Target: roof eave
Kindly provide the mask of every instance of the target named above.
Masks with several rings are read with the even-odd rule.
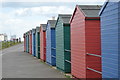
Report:
[[[85,20],[100,20],[100,17],[85,17]]]
[[[76,8],[77,10],[78,5],[76,5],[75,9],[72,16],[71,17],[70,21],[68,22],[71,23],[75,14]]]
[[[102,7],[99,13],[99,15],[100,17],[102,13],[109,2],[109,0],[106,0],[106,1]]]
[[[51,29],[54,29],[56,27],[51,27]]]
[[[55,29],[59,18],[59,14],[55,24]]]
[[[70,26],[70,23],[63,23],[63,26]]]

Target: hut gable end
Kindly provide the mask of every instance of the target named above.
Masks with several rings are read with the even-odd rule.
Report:
[[[78,18],[83,18],[84,19],[85,18],[85,14],[80,10],[78,5],[77,5],[71,18],[70,22],[71,24],[74,20],[74,19],[78,17]],[[82,16],[83,17],[79,17],[76,15]]]

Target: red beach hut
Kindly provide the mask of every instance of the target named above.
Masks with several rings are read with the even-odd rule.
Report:
[[[44,61],[46,61],[46,24],[41,24],[40,27],[40,59]]]
[[[95,5],[77,5],[74,12],[72,17],[70,21],[71,31],[71,72],[74,77],[79,78],[101,78],[101,48],[100,31],[100,16],[99,18],[98,14],[101,8],[101,6]]]
[[[30,30],[29,33],[29,53],[32,54],[32,30]]]
[[[24,40],[24,52],[26,52],[26,34],[25,32],[23,36]]]

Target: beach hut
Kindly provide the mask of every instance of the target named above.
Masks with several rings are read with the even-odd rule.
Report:
[[[120,28],[120,0],[107,0],[103,6],[100,12],[101,22],[101,44],[102,48],[101,46],[102,50],[102,78],[119,78],[120,80],[120,43],[119,45],[120,41],[120,32],[119,34]]]
[[[54,66],[56,65],[56,52],[55,47],[56,49],[55,35],[55,28],[56,20],[48,20],[47,24],[46,33],[46,62],[51,65]]]
[[[42,61],[46,61],[46,24],[41,24],[40,27],[40,58]]]
[[[36,56],[39,60],[40,58],[40,27],[36,27]]]
[[[97,5],[77,5],[75,8],[74,12],[70,21],[71,31],[71,73],[74,77],[81,78],[101,78],[102,75],[101,70],[101,47],[100,30],[100,21],[99,12],[101,8],[101,6]]]
[[[35,32],[36,34],[36,29],[32,29],[32,54],[35,58],[36,54],[36,39]]]
[[[71,63],[70,60],[71,62],[71,58],[70,55],[71,57],[70,50],[70,24],[69,23],[71,16],[70,14],[59,14],[58,17],[55,28],[57,29],[55,29],[56,31],[56,67],[66,73],[72,72],[71,71]]]
[[[26,34],[26,52],[29,53],[29,30]]]
[[[29,53],[32,54],[32,30],[30,30],[29,33]]]
[[[24,52],[26,52],[26,33],[23,34],[24,42]]]
[[[27,32],[25,33],[26,41],[26,53],[27,51]]]

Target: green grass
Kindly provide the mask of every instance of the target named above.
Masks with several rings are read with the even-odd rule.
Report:
[[[70,76],[66,75],[64,76],[67,78],[72,78]]]
[[[0,42],[0,50],[3,49],[16,45],[21,43],[19,42],[7,41],[2,41],[4,42]]]

